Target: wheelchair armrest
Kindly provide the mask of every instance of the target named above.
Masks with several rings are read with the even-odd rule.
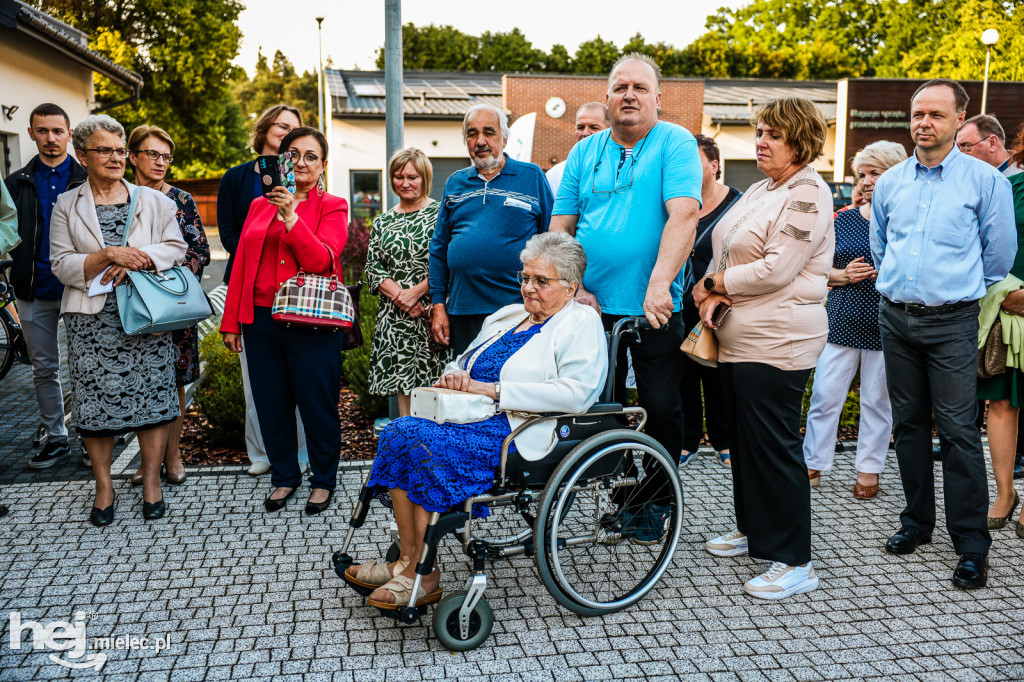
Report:
[[[623,406],[619,403],[594,403],[587,412],[587,414],[594,414],[615,413],[623,411]]]

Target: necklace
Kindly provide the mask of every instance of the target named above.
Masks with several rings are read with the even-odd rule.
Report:
[[[795,169],[791,172],[783,177],[777,182],[773,181],[769,183],[767,187],[767,191],[773,191],[777,189],[786,183],[790,179],[799,172],[806,166],[802,166]]]

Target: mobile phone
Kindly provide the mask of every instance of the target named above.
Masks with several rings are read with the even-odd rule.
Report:
[[[712,315],[711,321],[713,326],[716,327],[720,326],[728,314],[732,310],[731,306],[725,303],[719,303],[716,307]]]
[[[261,187],[263,196],[267,195],[277,186],[285,187],[290,192],[295,194],[296,188],[291,153],[287,152],[282,154],[258,156],[257,165],[261,178]]]

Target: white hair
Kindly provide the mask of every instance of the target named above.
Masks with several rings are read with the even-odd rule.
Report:
[[[865,164],[874,166],[884,171],[900,163],[908,158],[904,145],[894,142],[882,140],[870,144],[857,153],[852,163],[853,172],[857,174],[861,165]]]
[[[101,130],[118,135],[124,144],[125,138],[125,132],[123,126],[110,116],[103,114],[94,114],[85,118],[75,126],[72,135],[72,143],[74,148],[81,151],[85,151],[89,138],[96,132]]]
[[[501,137],[506,142],[509,138],[510,134],[507,114],[500,108],[494,105],[485,103],[481,103],[473,106],[465,113],[462,129],[463,140],[465,139],[470,118],[477,113],[486,111],[492,112],[497,116],[499,123]]]
[[[520,260],[524,265],[539,258],[547,261],[555,270],[560,279],[581,284],[586,269],[587,261],[584,249],[576,239],[563,232],[545,232],[531,237],[526,243],[520,255]]]

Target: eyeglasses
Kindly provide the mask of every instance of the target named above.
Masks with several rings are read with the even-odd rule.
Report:
[[[629,191],[633,183],[633,169],[636,163],[639,153],[642,149],[647,137],[645,136],[637,147],[634,147],[629,157],[628,184],[619,186],[615,186],[610,190],[596,190],[596,180],[598,171],[604,159],[604,154],[611,136],[609,135],[605,140],[594,168],[592,178],[591,193],[597,195],[609,196]],[[617,171],[614,176],[613,184],[617,184],[618,174]]]
[[[289,150],[293,164],[297,163],[301,160],[305,162],[306,165],[315,165],[321,158],[315,154],[308,152],[304,155],[301,155],[298,151],[293,149],[294,150]]]
[[[99,147],[97,148],[87,148],[83,151],[90,152],[95,152],[100,158],[105,159],[109,158],[113,155],[124,159],[128,154],[128,150],[124,147],[115,149],[110,147]]]
[[[289,132],[293,129],[291,125],[287,123],[281,122],[275,122],[270,125],[272,126],[276,126],[280,128],[285,132]]]
[[[173,155],[169,153],[161,153],[155,150],[135,150],[135,153],[140,154],[145,154],[150,160],[155,161],[158,159],[162,159],[165,163],[170,164],[173,160]]]
[[[962,142],[957,144],[960,150],[965,153],[970,153],[974,146],[981,144],[990,138],[986,137],[973,142]]]
[[[568,284],[567,280],[556,278],[552,279],[541,276],[532,276],[524,274],[522,271],[517,271],[516,274],[517,279],[522,286],[527,286],[532,282],[538,289],[542,289],[548,286],[551,282],[558,281]]]

